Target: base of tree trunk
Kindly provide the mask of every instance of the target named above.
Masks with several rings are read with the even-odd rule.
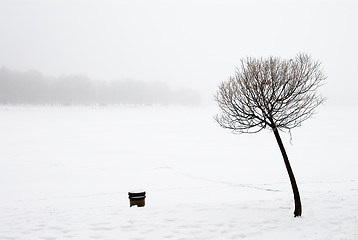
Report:
[[[300,200],[296,201],[295,199],[295,206],[294,217],[301,217],[302,213],[302,208]]]

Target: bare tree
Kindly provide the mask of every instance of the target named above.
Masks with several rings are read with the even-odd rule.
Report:
[[[215,118],[220,125],[224,128],[231,129],[235,133],[255,133],[267,128],[272,130],[281,151],[291,184],[294,196],[295,204],[294,217],[301,216],[302,212],[301,202],[298,187],[285,149],[278,130],[288,130],[300,126],[303,121],[311,117],[315,112],[316,108],[325,101],[316,91],[326,77],[321,68],[321,63],[317,61],[313,61],[307,54],[298,54],[295,59],[286,60],[281,58],[271,57],[264,59],[247,58],[241,61],[241,66],[237,70],[236,75],[228,80],[220,84],[215,99],[221,111]]]

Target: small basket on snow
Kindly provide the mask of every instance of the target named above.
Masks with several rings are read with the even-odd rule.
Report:
[[[135,204],[138,207],[144,207],[145,205],[146,192],[144,191],[130,191],[132,192],[128,192],[130,203],[130,207],[134,206]]]

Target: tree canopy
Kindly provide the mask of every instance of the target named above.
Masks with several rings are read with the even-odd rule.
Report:
[[[287,60],[276,57],[270,57],[266,59],[246,58],[241,61],[241,66],[238,68],[234,77],[230,77],[229,80],[221,83],[215,98],[221,110],[221,115],[216,115],[216,120],[222,127],[231,129],[235,132],[257,132],[268,127],[282,129],[291,129],[295,127],[300,126],[303,121],[311,117],[315,112],[316,107],[320,105],[324,100],[316,91],[322,81],[326,78],[321,67],[321,63],[317,61],[313,61],[307,54],[298,54],[295,59],[291,59]]]

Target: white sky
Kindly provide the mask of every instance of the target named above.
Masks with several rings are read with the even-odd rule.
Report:
[[[354,102],[358,104],[356,89],[358,85],[356,70],[358,66],[358,1],[272,0],[249,0],[245,1],[233,0],[118,0],[0,0],[0,66],[22,71],[37,70],[46,75],[54,76],[79,73],[84,74],[91,78],[108,80],[129,78],[147,81],[164,81],[174,86],[199,88],[203,95],[210,97],[216,90],[218,83],[233,75],[240,59],[248,56],[265,57],[271,55],[292,58],[299,52],[305,52],[322,61],[328,78],[324,90],[330,104]]]

